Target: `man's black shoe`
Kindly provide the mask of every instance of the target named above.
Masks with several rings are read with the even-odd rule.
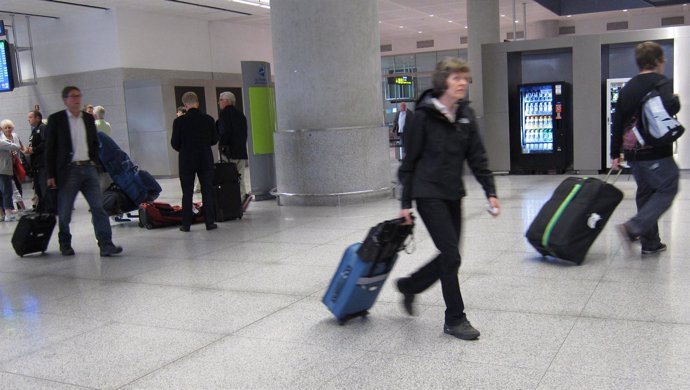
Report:
[[[214,230],[218,228],[218,225],[215,223],[211,223],[213,224],[207,224],[206,226],[206,230],[211,231],[209,230]]]
[[[71,245],[67,244],[62,244],[64,245],[60,245],[60,252],[62,256],[71,256],[75,255],[75,252]]]
[[[447,324],[444,324],[444,333],[451,335],[460,339],[467,340],[475,340],[480,336],[480,332],[471,325],[469,321],[465,319],[464,321],[457,325],[451,326]]]
[[[104,257],[108,257],[112,255],[121,253],[124,249],[120,246],[116,246],[111,242],[107,242],[102,245],[100,245],[100,256]]]
[[[655,248],[642,248],[641,253],[643,255],[659,254],[658,253],[668,250],[666,244],[662,243],[661,243]]]
[[[190,231],[190,227],[188,226],[184,226],[184,225],[180,227],[179,230],[183,232],[188,232]]]
[[[396,285],[398,289],[403,295],[403,299],[402,303],[403,307],[407,314],[411,316],[415,316],[416,312],[413,304],[415,299],[415,294],[410,294],[402,292],[401,287],[401,281],[405,278],[401,278],[396,281]]]

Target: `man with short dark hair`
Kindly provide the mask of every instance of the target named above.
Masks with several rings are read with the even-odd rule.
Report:
[[[182,102],[188,113],[176,118],[173,123],[171,143],[172,148],[179,152],[178,160],[179,172],[182,194],[182,203],[183,215],[181,231],[189,233],[193,218],[193,201],[194,179],[198,176],[201,188],[204,216],[207,230],[213,230],[217,228],[214,209],[212,180],[214,165],[212,147],[219,141],[215,130],[213,117],[199,111],[199,101],[197,95],[192,92],[186,92],[182,97]]]
[[[95,235],[99,245],[101,256],[109,256],[121,253],[123,248],[112,243],[112,233],[108,217],[103,208],[97,166],[99,144],[94,117],[89,113],[80,111],[82,94],[76,86],[67,86],[62,91],[62,96],[66,109],[53,114],[49,117],[45,152],[48,188],[57,189],[60,251],[63,256],[71,256],[75,254],[71,244],[70,224],[74,202],[78,193],[82,193],[90,208]]]
[[[632,138],[630,129],[640,121],[642,99],[652,90],[657,89],[667,112],[674,116],[680,109],[679,99],[673,92],[673,85],[664,75],[665,60],[661,46],[654,42],[644,42],[637,45],[635,52],[636,60],[640,73],[627,82],[620,92],[616,107],[616,114],[614,118],[610,155],[612,159],[612,169],[620,170],[621,156],[630,164],[637,186],[636,198],[637,214],[618,227],[627,245],[638,239],[641,243],[641,254],[646,255],[655,254],[666,250],[667,246],[660,239],[657,221],[664,212],[669,209],[678,190],[679,176],[679,169],[673,158],[673,144],[654,147],[647,145],[641,145]],[[632,141],[625,143],[624,138]]]
[[[45,157],[44,153],[47,127],[42,121],[43,117],[40,111],[35,110],[28,113],[27,119],[31,128],[31,135],[29,141],[29,147],[26,154],[30,156],[31,168],[33,172],[33,184],[36,197],[36,202],[35,206],[38,213],[48,212],[52,214],[55,210],[56,198],[55,191],[49,190],[46,186],[47,178],[45,166]]]

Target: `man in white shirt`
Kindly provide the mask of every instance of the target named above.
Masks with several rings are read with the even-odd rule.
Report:
[[[45,151],[47,176],[47,187],[58,191],[58,202],[57,209],[59,220],[59,234],[60,251],[63,256],[73,256],[75,252],[71,245],[71,237],[69,225],[71,221],[72,209],[77,195],[80,191],[88,203],[91,213],[92,221],[101,256],[111,256],[122,252],[123,248],[112,243],[112,233],[107,213],[103,210],[97,166],[99,142],[94,117],[90,114],[80,110],[82,94],[77,87],[69,86],[63,89],[62,94],[63,101],[67,109],[55,113],[49,116]]]

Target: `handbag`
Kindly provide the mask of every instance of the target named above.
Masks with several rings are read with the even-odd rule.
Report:
[[[404,224],[404,218],[396,218],[398,219],[387,220],[380,223],[370,229],[365,239],[358,250],[357,255],[363,260],[369,262],[376,262],[390,259],[398,252],[408,247],[408,236],[410,239],[410,243],[413,239],[413,232],[414,224]]]
[[[25,181],[26,175],[26,171],[20,159],[17,154],[18,153],[12,153],[13,164],[14,172],[20,182],[22,183]]]

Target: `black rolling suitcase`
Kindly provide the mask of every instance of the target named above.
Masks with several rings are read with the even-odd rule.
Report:
[[[579,265],[584,259],[588,250],[603,228],[623,197],[623,193],[612,184],[606,182],[611,172],[604,181],[594,178],[569,177],[558,186],[551,197],[542,208],[526,232],[526,237],[530,243],[539,253],[574,262]]]
[[[220,222],[230,220],[241,219],[243,214],[241,197],[239,183],[240,176],[236,164],[223,161],[221,152],[221,160],[215,164],[213,176],[214,200],[215,220]]]
[[[21,257],[27,254],[40,252],[42,253],[46,251],[53,231],[56,223],[55,215],[51,214],[29,214],[21,217],[16,227],[11,241],[16,253]]]

